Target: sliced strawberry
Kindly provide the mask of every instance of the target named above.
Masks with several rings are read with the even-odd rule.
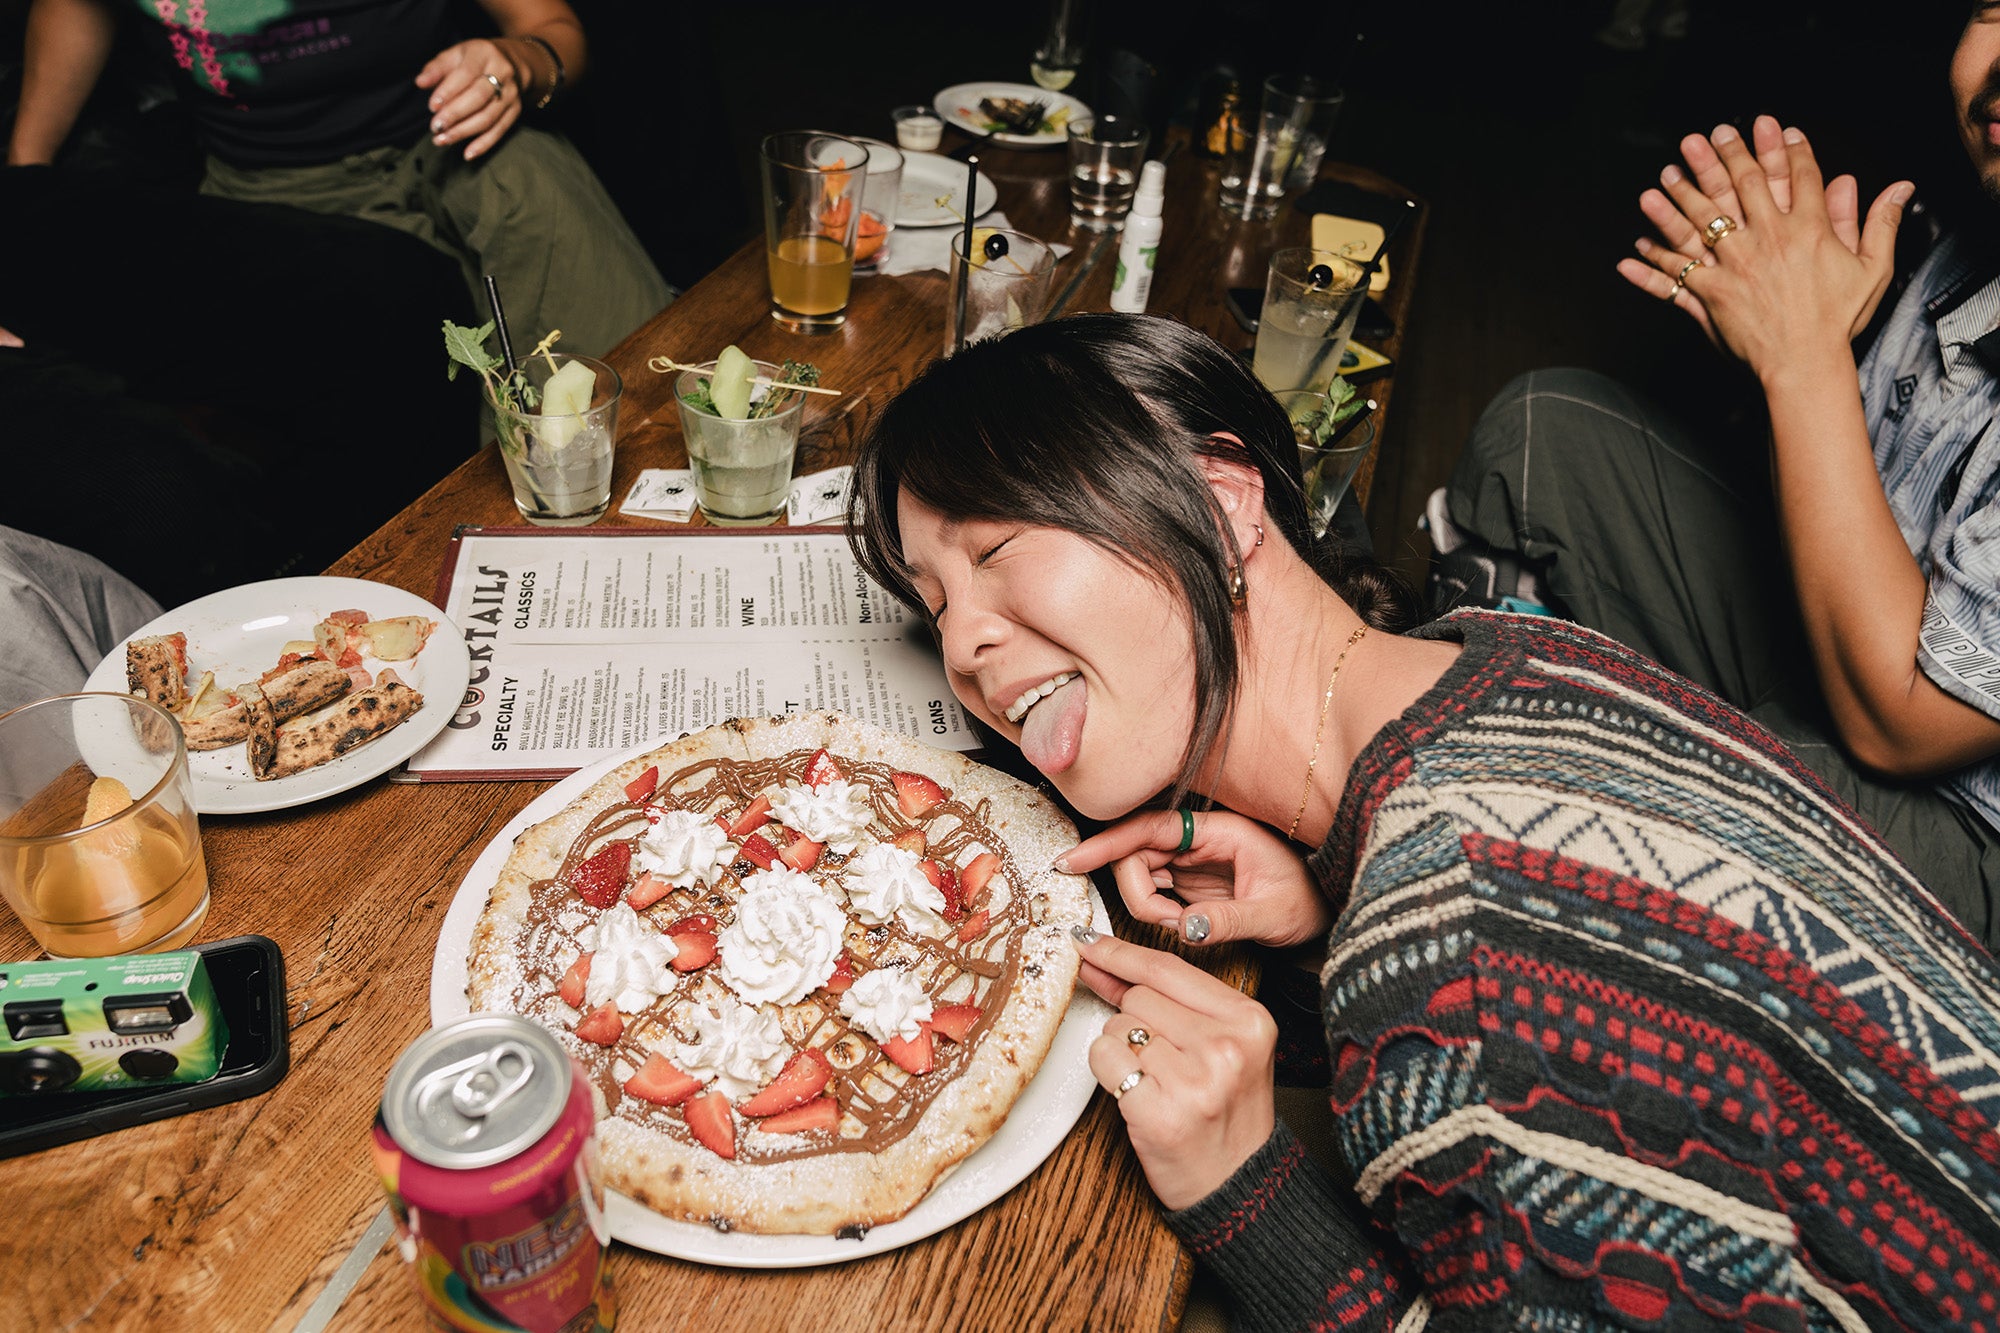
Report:
[[[769,821],[770,800],[768,796],[760,795],[747,807],[743,814],[727,825],[725,830],[731,838],[742,837],[755,831]]]
[[[654,764],[626,785],[625,790],[628,800],[635,803],[642,803],[652,796],[657,789],[660,776],[658,766]]]
[[[959,879],[954,867],[926,858],[918,862],[919,867],[934,886],[939,889],[945,900],[944,918],[948,921],[959,921],[965,914]]]
[[[924,775],[898,771],[891,774],[901,810],[908,817],[913,819],[919,817],[946,799],[946,793],[936,781]]]
[[[849,956],[843,953],[838,960],[832,973],[824,984],[825,988],[830,994],[843,994],[853,983],[854,977]]]
[[[607,844],[594,853],[573,871],[568,885],[590,905],[600,908],[610,907],[626,891],[632,853],[631,842],[615,841]]]
[[[898,1035],[881,1044],[882,1052],[898,1065],[913,1075],[928,1074],[934,1066],[933,1042],[929,1029],[920,1030],[918,1038],[906,1040]]]
[[[658,1052],[649,1055],[644,1065],[623,1084],[623,1090],[629,1095],[663,1106],[679,1105],[702,1088],[702,1082],[680,1069]]]
[[[582,1040],[604,1046],[611,1046],[622,1036],[624,1020],[614,1002],[607,1002],[585,1015],[577,1024],[576,1035]]]
[[[962,1004],[936,1008],[928,1025],[930,1029],[943,1035],[955,1043],[963,1044],[982,1012],[977,1006]]]
[[[840,1112],[837,1100],[831,1096],[821,1096],[795,1108],[778,1113],[760,1121],[759,1128],[767,1132],[792,1134],[837,1127],[840,1120]]]
[[[971,916],[960,928],[957,934],[958,941],[964,943],[976,940],[986,935],[990,922],[990,912],[981,910]]]
[[[963,903],[968,908],[976,908],[984,901],[986,888],[993,875],[1001,867],[1001,858],[993,852],[981,852],[959,872]]]
[[[892,839],[892,845],[921,857],[927,848],[927,837],[921,829],[911,827],[900,831]]]
[[[815,752],[804,770],[803,780],[806,786],[816,788],[831,780],[844,779],[846,775],[825,749],[821,748]]]
[[[819,1096],[833,1075],[832,1065],[817,1049],[805,1048],[792,1057],[772,1082],[737,1108],[746,1116],[764,1117],[798,1106]]]
[[[649,871],[641,874],[630,890],[624,896],[627,903],[636,910],[644,910],[669,894],[673,887],[668,880]]]
[[[678,951],[670,964],[675,971],[685,973],[694,971],[708,964],[715,956],[717,948],[717,935],[711,932],[690,930],[671,935]]]
[[[581,1009],[584,1005],[586,986],[593,956],[591,952],[584,952],[576,959],[565,973],[559,984],[558,993],[563,1002],[573,1008]]]
[[[817,862],[824,846],[801,835],[797,835],[778,852],[778,859],[801,873],[809,871]]]
[[[767,869],[778,859],[779,851],[762,833],[752,833],[744,842],[741,849],[742,855],[760,868]]]
[[[692,931],[714,933],[718,930],[716,919],[711,913],[698,912],[682,916],[664,927],[663,933],[673,936]]]
[[[725,1159],[733,1159],[735,1155],[735,1121],[728,1099],[720,1091],[710,1091],[693,1097],[684,1104],[684,1113],[690,1130],[697,1140]]]

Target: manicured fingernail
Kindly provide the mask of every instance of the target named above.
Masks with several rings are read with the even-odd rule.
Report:
[[[1670,185],[1677,183],[1682,179],[1682,174],[1678,168],[1673,166],[1668,166],[1662,170],[1660,178],[1663,184]]]
[[[441,117],[433,120],[430,126],[431,131],[435,134],[442,132],[445,127],[445,123]]]
[[[1794,127],[1788,127],[1783,132],[1783,141],[1789,145],[1796,145],[1805,142],[1805,137],[1801,131]]]
[[[1052,868],[1059,873],[1071,873],[1067,852],[1056,857],[1052,862]]]
[[[1723,143],[1736,142],[1740,137],[1732,125],[1724,124],[1716,127],[1711,136],[1711,141],[1718,144]]]
[[[1204,914],[1190,914],[1183,918],[1181,925],[1181,932],[1186,942],[1195,943],[1204,941],[1210,936],[1210,921]]]
[[[1892,203],[1900,206],[1906,203],[1914,196],[1914,185],[1906,182],[1897,185],[1891,190],[1890,199]]]
[[[1070,927],[1072,936],[1081,944],[1088,945],[1094,943],[1100,938],[1100,934],[1087,924],[1077,924]]]

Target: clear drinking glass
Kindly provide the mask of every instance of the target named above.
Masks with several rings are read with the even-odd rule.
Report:
[[[716,363],[711,360],[677,377],[677,395],[686,448],[694,476],[698,508],[711,523],[723,526],[758,526],[774,523],[785,513],[806,393],[795,393],[769,416],[741,420],[718,417],[690,406],[686,397],[700,389],[700,381],[713,375]],[[782,367],[763,361],[755,361],[759,377],[777,376]],[[772,392],[767,388],[752,388],[752,411]]]
[[[1136,192],[1139,171],[1144,161],[1149,136],[1145,124],[1131,117],[1109,114],[1072,119],[1067,126],[1072,222],[1081,229],[1104,232],[1121,226]]]
[[[1375,442],[1375,422],[1372,416],[1359,423],[1335,444],[1315,444],[1303,429],[1297,429],[1301,470],[1311,531],[1316,538],[1325,533],[1340,502]],[[1326,398],[1323,392],[1293,390],[1277,392],[1276,397],[1296,427],[1307,417],[1318,410]]]
[[[962,270],[968,273],[963,326],[965,343],[1005,333],[1040,321],[1048,305],[1056,256],[1047,244],[1027,234],[1010,230],[979,228],[973,234],[975,261],[968,270],[963,260],[964,233],[955,231],[951,241],[945,307],[944,351],[948,355],[957,349],[957,306]]]
[[[0,894],[43,948],[53,957],[95,957],[183,948],[192,941],[208,911],[209,890],[181,727],[167,712],[140,697],[87,692],[41,700],[0,715]]]
[[[869,157],[868,148],[853,139],[812,131],[774,133],[763,140],[760,155],[773,319],[796,333],[824,333],[843,325],[850,293],[856,237]]]
[[[877,272],[889,255],[900,198],[900,184],[904,162],[903,154],[897,147],[881,140],[857,136],[855,140],[867,148],[869,156],[854,249],[856,275]]]
[[[1304,389],[1324,392],[1336,373],[1365,296],[1366,278],[1361,267],[1338,255],[1308,248],[1279,250],[1269,261],[1265,298],[1256,335],[1252,372],[1271,390]]]
[[[902,149],[913,152],[933,152],[940,146],[943,130],[943,121],[930,105],[906,105],[895,108],[890,112],[898,143]]]
[[[1084,33],[1086,0],[1051,0],[1048,25],[1031,61],[1031,77],[1038,86],[1051,91],[1058,91],[1068,86],[1074,79],[1085,53]]]
[[[1308,75],[1274,75],[1264,81],[1258,132],[1247,153],[1230,152],[1221,169],[1219,201],[1224,211],[1252,220],[1272,218],[1286,192],[1305,187],[1315,179],[1335,120],[1344,101],[1344,93],[1335,85]]]
[[[527,522],[542,526],[578,526],[593,523],[608,510],[622,379],[612,367],[593,358],[558,352],[530,357],[519,369],[534,390],[535,412],[513,412],[494,406],[495,422],[501,454],[513,487],[516,507]],[[547,396],[550,381],[572,362],[586,367],[593,374],[588,404],[583,410],[553,411]]]

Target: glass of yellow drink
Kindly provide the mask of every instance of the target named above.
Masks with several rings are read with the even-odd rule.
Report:
[[[143,698],[85,693],[42,700],[0,715],[0,894],[42,947],[53,957],[91,957],[184,948],[192,941],[207,915],[209,892],[182,732],[172,716]]]
[[[787,131],[765,137],[760,154],[773,319],[797,333],[831,332],[845,321],[853,270],[855,245],[869,160],[869,148],[853,139],[812,131]]]

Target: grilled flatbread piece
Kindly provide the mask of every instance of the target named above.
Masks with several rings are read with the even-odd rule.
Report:
[[[150,636],[131,641],[127,647],[127,690],[171,711],[179,709],[185,701],[186,635],[178,632],[168,635]]]
[[[238,689],[247,733],[246,740],[247,757],[253,774],[262,779],[267,775],[276,757],[278,724],[272,704],[263,689],[255,683],[246,683]]]
[[[268,771],[256,771],[259,780],[284,777],[327,762],[393,729],[422,708],[423,696],[396,677],[393,672],[384,669],[374,686],[351,696],[317,719],[279,728],[276,739],[276,755]]]
[[[314,658],[268,680],[261,688],[277,724],[282,723],[321,707],[348,692],[353,682],[346,671],[330,662]],[[211,750],[245,742],[251,737],[243,701],[249,686],[237,686],[233,692],[239,701],[198,716],[185,716],[180,720],[190,749]]]

